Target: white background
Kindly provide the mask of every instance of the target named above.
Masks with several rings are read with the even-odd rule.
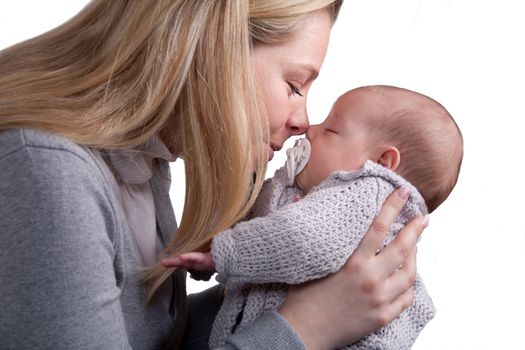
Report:
[[[465,143],[465,157],[458,185],[447,201],[431,217],[430,226],[425,232],[418,251],[418,267],[439,312],[419,337],[414,349],[525,349],[522,338],[525,310],[525,236],[523,199],[525,195],[523,120],[525,116],[525,61],[524,44],[525,28],[524,11],[520,1],[504,0],[346,0],[338,21],[333,30],[330,47],[321,75],[312,88],[308,103],[311,123],[322,121],[335,98],[343,92],[356,86],[380,83],[401,86],[427,94],[444,104],[453,115],[463,132]],[[0,48],[44,31],[68,18],[85,4],[87,0],[0,0]],[[175,179],[172,197],[178,214],[181,209],[183,188],[181,176],[181,165],[179,161],[174,164]],[[270,165],[269,175],[284,162],[284,154],[279,154]],[[197,290],[207,285],[191,283],[190,290]]]

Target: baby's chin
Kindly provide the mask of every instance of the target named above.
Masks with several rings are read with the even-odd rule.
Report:
[[[304,169],[302,172],[298,174],[295,178],[295,182],[297,186],[298,187],[305,193],[306,193],[310,190],[311,186],[308,185],[308,181],[306,179],[306,175]]]

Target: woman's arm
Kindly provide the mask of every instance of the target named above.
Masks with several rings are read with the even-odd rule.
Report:
[[[226,343],[223,347],[213,350],[272,350],[276,349],[299,350],[305,350],[305,345],[299,335],[283,317],[277,312],[267,312],[248,326],[243,328],[226,339]]]
[[[299,349],[304,350],[304,345],[298,335],[284,318],[274,311],[265,314],[246,327],[229,336],[226,340],[226,344],[219,348],[213,350],[226,350],[241,349],[248,350],[283,349],[292,350]],[[205,291],[188,296],[188,316],[186,330],[181,348],[189,350],[209,349],[208,341],[213,322],[222,302],[223,288],[220,284],[210,288]]]
[[[0,308],[2,315],[0,325],[0,347],[13,348],[67,349],[86,348],[130,348],[119,299],[120,293],[114,271],[115,255],[114,246],[118,245],[110,234],[117,230],[111,207],[100,181],[100,175],[82,159],[70,151],[35,147],[24,147],[0,157],[0,238],[1,242],[0,267]]]

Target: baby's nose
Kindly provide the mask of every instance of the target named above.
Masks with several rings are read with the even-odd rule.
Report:
[[[308,129],[306,133],[306,137],[310,140],[311,140],[315,137],[316,133],[317,128],[318,130],[318,125],[311,125]]]

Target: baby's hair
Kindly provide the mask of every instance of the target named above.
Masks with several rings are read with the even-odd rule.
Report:
[[[377,136],[376,144],[388,144],[397,147],[400,153],[400,165],[395,171],[413,184],[420,192],[425,199],[429,212],[434,211],[448,196],[457,182],[461,165],[463,153],[463,138],[458,126],[451,115],[440,103],[429,97],[419,93],[405,89],[391,86],[378,85],[359,88],[377,94],[379,106],[384,113],[382,118],[372,118],[372,127]]]

